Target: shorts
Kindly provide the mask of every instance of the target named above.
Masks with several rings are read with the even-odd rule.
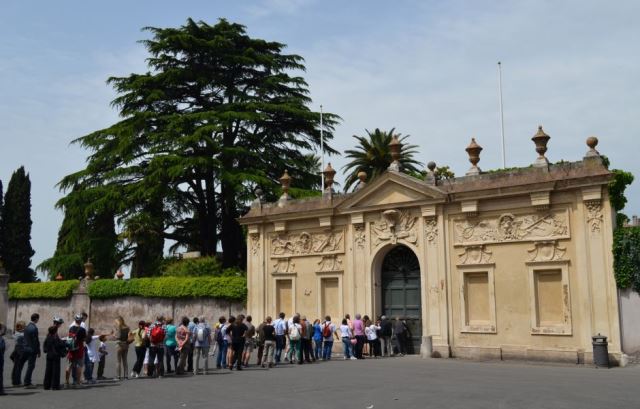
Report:
[[[69,366],[72,367],[80,367],[80,368],[84,367],[84,357],[79,357],[81,358],[75,357],[69,357],[68,362],[69,360]]]
[[[245,351],[247,352],[251,352],[255,349],[256,345],[256,341],[253,339],[247,339],[245,343]]]

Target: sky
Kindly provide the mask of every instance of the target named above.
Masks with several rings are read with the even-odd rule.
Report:
[[[394,128],[419,147],[418,161],[449,165],[460,177],[470,168],[465,148],[474,136],[483,149],[479,166],[484,169],[501,168],[497,62],[502,61],[502,73],[507,167],[529,165],[537,158],[531,138],[540,124],[551,137],[547,154],[550,161],[580,160],[587,151],[585,139],[593,134],[599,138],[598,150],[609,157],[613,168],[628,170],[640,177],[637,155],[640,120],[640,25],[636,24],[640,9],[638,0],[598,1],[581,0],[481,1],[340,1],[318,0],[196,1],[183,2],[156,0],[93,2],[69,0],[63,2],[3,0],[0,4],[0,179],[6,187],[13,171],[23,164],[32,180],[33,266],[53,254],[62,215],[54,206],[63,193],[55,186],[64,175],[82,169],[88,153],[69,142],[118,121],[118,113],[109,105],[116,95],[106,83],[108,77],[145,72],[147,52],[138,41],[150,37],[141,27],[177,27],[190,18],[215,24],[219,17],[245,25],[250,36],[288,44],[286,51],[305,58],[307,80],[314,109],[341,115],[332,146],[340,151],[354,147],[353,135],[377,128]],[[627,190],[627,215],[640,214],[640,179]],[[328,157],[342,181],[343,157]]]

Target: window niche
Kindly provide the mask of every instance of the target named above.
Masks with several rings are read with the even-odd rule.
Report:
[[[568,273],[568,261],[550,261],[546,262],[527,262],[529,272],[531,321],[531,333],[535,335],[572,335],[569,282]]]
[[[494,280],[494,274],[495,264],[489,264],[458,265],[461,282],[460,298],[461,302],[461,332],[476,333],[497,333],[495,305]]]

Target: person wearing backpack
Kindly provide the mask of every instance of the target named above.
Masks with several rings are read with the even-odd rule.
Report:
[[[216,330],[216,335],[215,337],[218,348],[216,360],[216,369],[226,368],[226,359],[228,344],[225,339],[226,333],[227,328],[226,317],[222,316],[219,319],[219,324]]]
[[[68,353],[67,352],[68,364],[65,373],[65,384],[68,388],[70,375],[73,381],[73,387],[82,386],[81,382],[84,363],[84,359],[85,351],[84,344],[87,334],[86,330],[83,326],[83,316],[80,314],[75,314],[74,321],[70,326],[68,335],[66,340]]]
[[[164,375],[164,342],[166,334],[166,328],[164,316],[158,316],[155,323],[150,326],[147,333],[150,343],[149,352],[148,377],[158,377],[162,378]]]
[[[301,348],[302,330],[302,326],[300,323],[300,318],[298,315],[294,315],[292,322],[289,326],[288,331],[288,336],[290,343],[289,356],[290,354],[290,363],[293,364],[294,363],[294,359],[298,361],[299,364],[302,364],[302,353]]]
[[[333,344],[335,339],[339,340],[336,330],[336,325],[331,322],[331,316],[327,315],[323,324],[322,325],[322,338],[323,344],[322,359],[325,361],[331,360]]]
[[[211,341],[211,329],[204,319],[206,318],[200,318],[198,323],[194,331],[195,333],[193,346],[194,344],[195,367],[193,373],[196,376],[200,371],[200,359],[203,358],[204,362],[204,369],[202,373],[205,376],[208,372],[208,357]]]

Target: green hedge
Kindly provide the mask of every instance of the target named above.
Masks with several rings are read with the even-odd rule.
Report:
[[[614,268],[616,281],[619,288],[632,288],[636,291],[640,292],[640,227],[622,227],[615,230],[613,244]]]
[[[37,283],[9,283],[8,294],[9,292],[9,299],[65,299],[71,297],[73,290],[77,288],[79,284],[79,280],[67,280],[65,281],[57,281]]]
[[[221,298],[231,300],[245,300],[247,292],[246,278],[242,277],[158,277],[154,278],[144,278],[125,280],[98,280],[90,284],[88,290],[90,298],[105,299],[132,296],[163,298],[191,298],[200,297]]]

